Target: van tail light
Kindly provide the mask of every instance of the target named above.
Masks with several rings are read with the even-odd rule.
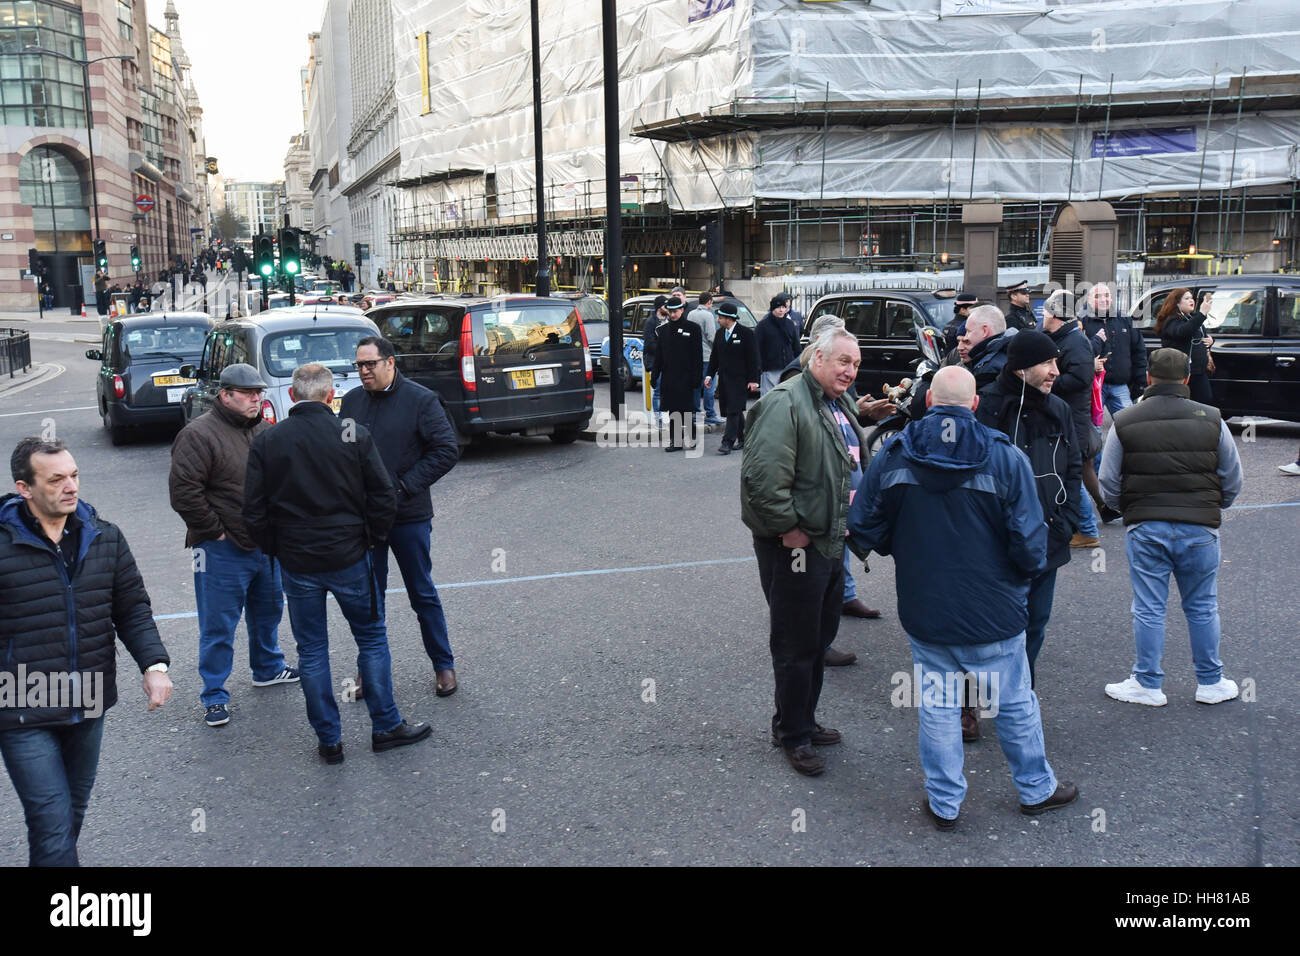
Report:
[[[463,316],[459,350],[460,355],[462,387],[468,392],[476,392],[476,377],[471,314],[467,311]]]
[[[126,391],[123,379],[120,375],[114,375],[113,380],[113,389],[115,398],[120,399],[125,397]]]
[[[261,411],[262,419],[271,424],[275,424],[277,420],[273,405],[268,399],[262,399]]]
[[[582,350],[584,359],[585,375],[585,380],[588,385],[593,384],[594,378],[593,367],[591,357],[589,350],[589,344],[585,327],[577,310],[575,307],[574,314],[581,334]]]

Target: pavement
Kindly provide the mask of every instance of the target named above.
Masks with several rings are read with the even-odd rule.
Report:
[[[965,753],[969,791],[956,832],[939,834],[921,811],[915,711],[894,705],[898,677],[912,671],[907,640],[899,625],[891,559],[872,555],[869,574],[855,561],[859,593],[884,615],[879,621],[844,620],[835,646],[858,653],[856,666],[827,670],[819,718],[845,735],[818,779],[796,775],[768,740],[772,692],[767,616],[737,495],[741,455],[716,456],[717,436],[708,436],[700,458],[585,442],[558,447],[544,438],[487,438],[435,487],[433,566],[447,615],[461,689],[438,699],[415,619],[399,589],[387,597],[396,699],[406,719],[433,724],[430,741],[380,755],[370,752],[365,704],[342,704],[346,762],[335,767],[319,761],[297,686],[252,689],[242,625],[237,636],[230,725],[212,730],[201,721],[192,577],[182,523],[167,504],[170,434],[158,433],[112,448],[94,409],[95,363],[85,360],[75,322],[33,323],[33,359],[65,371],[0,397],[0,447],[50,425],[77,455],[84,499],[123,528],[145,579],[172,662],[175,696],[165,708],[148,714],[130,657],[119,653],[119,704],[108,713],[100,770],[79,846],[88,865],[617,864],[1200,866],[1298,865],[1300,818],[1292,797],[1300,760],[1297,742],[1295,552],[1300,483],[1275,469],[1295,457],[1300,425],[1264,425],[1239,440],[1246,490],[1224,519],[1220,594],[1225,668],[1251,698],[1210,707],[1197,704],[1185,623],[1172,608],[1164,665],[1169,706],[1155,709],[1109,701],[1101,688],[1128,675],[1133,658],[1123,529],[1103,526],[1100,547],[1063,567],[1038,675],[1047,753],[1059,777],[1080,784],[1078,803],[1040,818],[1023,817],[992,725]],[[25,827],[15,793],[0,781],[0,862],[16,866],[26,861]],[[334,682],[353,676],[355,655],[342,618],[331,604]],[[286,615],[280,637],[290,663],[296,658]]]

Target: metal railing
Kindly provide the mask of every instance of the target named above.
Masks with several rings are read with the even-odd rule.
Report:
[[[7,372],[9,377],[13,378],[17,369],[25,371],[32,366],[30,336],[28,332],[9,328],[0,339],[0,375]]]

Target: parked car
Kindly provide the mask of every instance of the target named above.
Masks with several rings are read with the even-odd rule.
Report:
[[[113,445],[122,445],[136,427],[154,425],[182,427],[185,422],[181,401],[195,381],[183,373],[183,367],[199,358],[213,320],[203,312],[153,312],[121,317],[109,322],[104,329],[100,348],[86,350],[86,358],[100,363],[96,384],[97,403],[103,423]]]
[[[422,298],[401,298],[366,313],[396,349],[398,369],[406,376],[438,393],[463,444],[484,433],[546,435],[559,444],[577,439],[593,414],[593,375],[588,341],[578,309],[568,300],[521,295],[491,297],[446,295]]]
[[[640,380],[643,375],[643,362],[644,340],[642,332],[645,322],[654,311],[654,301],[661,293],[638,296],[625,300],[623,307],[624,351],[624,374],[633,380]],[[737,322],[753,330],[757,323],[757,318],[744,302],[734,296],[714,297],[712,307],[715,311],[723,302],[735,305],[739,317]],[[698,300],[691,296],[686,304],[685,315],[698,306]],[[601,357],[607,362],[608,349],[607,342]]]
[[[1198,305],[1205,291],[1214,293],[1204,329],[1214,337],[1212,349],[1216,370],[1210,379],[1214,398],[1224,417],[1252,416],[1300,422],[1300,276],[1276,274],[1243,274],[1219,276],[1190,276],[1182,281],[1162,282],[1152,286],[1132,310],[1133,325],[1143,331],[1149,353],[1161,345],[1154,329],[1155,316],[1168,293],[1179,286],[1191,289]]]
[[[823,315],[835,315],[843,319],[847,331],[856,335],[861,352],[861,360],[856,385],[859,394],[880,395],[884,385],[896,385],[904,378],[912,376],[914,364],[923,357],[917,346],[917,330],[928,326],[942,330],[953,317],[954,291],[899,288],[833,292],[818,299],[806,318],[801,340],[806,346],[812,323]]]
[[[552,297],[565,299],[572,303],[579,313],[587,337],[589,353],[591,357],[594,378],[608,378],[610,365],[609,358],[609,309],[605,299],[592,294],[572,292],[552,293]]]
[[[306,306],[280,309],[216,324],[208,334],[199,363],[182,367],[181,372],[196,381],[181,401],[186,421],[194,420],[215,402],[221,371],[229,365],[243,363],[255,367],[267,385],[262,404],[263,418],[272,423],[282,420],[292,405],[288,392],[294,370],[301,365],[315,361],[329,368],[335,376],[334,411],[338,411],[343,394],[359,384],[359,376],[354,366],[356,345],[361,338],[378,334],[378,326],[351,307]]]

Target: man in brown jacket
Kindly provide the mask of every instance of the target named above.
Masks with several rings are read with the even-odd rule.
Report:
[[[194,548],[194,578],[199,627],[199,667],[206,724],[215,727],[229,723],[229,695],[224,685],[232,670],[234,634],[242,613],[246,618],[253,685],[258,687],[299,681],[298,670],[287,666],[278,643],[278,627],[284,610],[280,570],[252,539],[242,517],[248,452],[254,437],[270,426],[260,417],[264,384],[254,367],[236,363],[222,371],[217,399],[212,408],[184,427],[173,443],[169,487],[171,506],[187,523],[186,546]]]

